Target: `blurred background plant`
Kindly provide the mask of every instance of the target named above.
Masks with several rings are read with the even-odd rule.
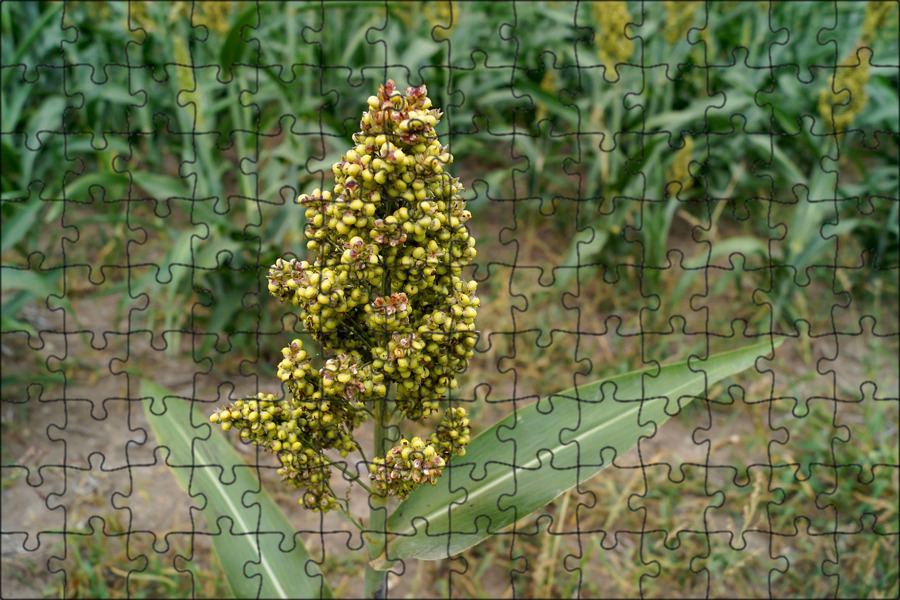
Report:
[[[552,389],[589,360],[593,377],[692,352],[715,351],[734,334],[782,331],[802,342],[784,380],[786,398],[830,398],[835,412],[853,408],[847,422],[896,422],[896,389],[898,261],[898,11],[895,2],[546,2],[340,2],[35,2],[2,4],[2,260],[3,400],[23,404],[35,382],[49,391],[73,384],[72,362],[100,377],[110,369],[109,357],[91,362],[103,331],[148,332],[154,361],[209,375],[208,387],[266,370],[297,323],[291,312],[266,298],[265,273],[284,252],[303,254],[301,213],[291,205],[300,191],[321,185],[356,125],[359,90],[392,76],[401,87],[426,82],[435,105],[446,109],[440,139],[449,141],[469,197],[481,263],[475,272],[488,324],[468,378],[491,391],[479,410],[501,414],[517,399]],[[639,594],[646,557],[624,542],[615,553],[594,542],[576,551],[564,535],[549,560],[573,551],[582,565],[611,560],[616,581],[602,584],[559,567],[519,577],[508,574],[533,541],[467,552],[486,574],[495,570],[524,594],[572,595],[576,586],[614,596]],[[861,497],[881,521],[867,536],[848,535],[839,549],[862,573],[898,554],[896,541],[871,532],[896,530],[897,468],[891,474],[831,495],[845,513]],[[700,552],[717,568],[744,578],[783,570],[780,562],[746,557],[731,547],[708,548],[688,537],[677,551],[660,543],[662,569],[651,588],[689,592],[706,587],[693,571],[677,568],[677,553]],[[821,370],[837,332],[864,333],[857,375],[880,384],[872,398]],[[709,500],[701,482],[672,485],[665,475],[649,480],[658,505],[653,529],[675,531],[679,499]],[[782,463],[828,462],[832,442],[803,426],[814,417],[786,411],[791,440],[812,446]],[[882,579],[844,577],[840,593],[897,596],[896,569],[887,561]],[[839,550],[826,534],[791,545],[791,564],[819,564]],[[624,492],[616,491],[616,503],[590,514],[594,525],[641,528]],[[758,419],[747,429],[722,462],[769,445],[777,425]],[[795,595],[829,593],[830,578],[801,579],[791,570],[772,579],[779,592]],[[58,365],[48,360],[47,331],[77,331],[82,349]],[[791,472],[776,484],[799,507],[822,501],[822,492]],[[885,438],[853,430],[854,462],[884,451]],[[737,424],[758,405],[740,401],[708,408],[714,420]],[[633,472],[623,469],[610,489],[626,490]],[[451,569],[445,564],[424,581],[449,582]],[[473,596],[497,592],[468,583],[456,583]],[[3,430],[21,425],[28,413],[13,411]],[[574,524],[572,505],[559,505],[560,518]],[[146,371],[140,355],[122,368]],[[896,452],[875,464],[897,465]],[[842,336],[840,359],[850,343]]]

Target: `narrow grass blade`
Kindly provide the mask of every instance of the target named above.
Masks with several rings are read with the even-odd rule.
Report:
[[[60,310],[49,305],[51,302],[60,306],[74,319],[76,314],[69,300],[60,292],[57,282],[62,272],[56,270],[44,271],[36,271],[4,266],[0,280],[0,291],[22,290],[35,297],[36,301],[52,310]]]
[[[0,252],[4,253],[18,243],[28,233],[32,231],[32,225],[41,209],[45,207],[45,202],[37,198],[33,198],[27,203],[17,203],[12,217],[8,219],[4,219],[0,228]]]
[[[21,41],[12,48],[13,54],[8,64],[16,64],[20,62],[31,46],[41,33],[45,32],[51,20],[58,16],[59,12],[63,9],[65,3],[59,3],[49,7],[32,26],[25,35]]]
[[[730,352],[664,367],[654,376],[655,369],[633,372],[580,386],[516,411],[473,440],[464,459],[455,460],[436,486],[421,487],[389,517],[387,527],[390,536],[386,553],[372,562],[374,569],[385,569],[395,560],[413,558],[432,560],[450,557],[478,543],[558,497],[562,493],[593,476],[660,426],[665,420],[715,382],[753,366],[757,358],[771,352],[773,346],[768,342]]]
[[[141,396],[153,398],[153,402],[144,402],[145,414],[160,446],[168,447],[167,461],[179,483],[192,497],[196,497],[212,532],[222,526],[222,534],[210,536],[235,597],[284,598],[331,598],[332,594],[322,575],[285,516],[270,496],[261,487],[260,482],[227,439],[204,422],[198,425],[192,423],[190,404],[153,382],[141,381]],[[164,405],[164,409],[154,411],[151,404]],[[231,520],[231,535],[227,531],[227,521],[224,516]]]

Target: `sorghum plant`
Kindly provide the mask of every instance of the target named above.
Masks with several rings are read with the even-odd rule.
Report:
[[[308,260],[281,259],[269,270],[269,290],[277,299],[295,306],[308,333],[321,345],[322,356],[312,357],[297,338],[284,348],[275,373],[287,392],[284,398],[265,392],[235,402],[212,413],[210,421],[277,455],[283,480],[301,490],[300,504],[314,511],[340,510],[363,534],[369,559],[363,588],[367,597],[387,597],[387,572],[397,560],[447,558],[480,542],[590,478],[612,461],[598,460],[602,451],[626,452],[668,418],[669,397],[682,406],[705,393],[710,384],[753,365],[757,357],[779,345],[768,341],[739,350],[585,383],[549,396],[549,402],[520,407],[472,440],[466,410],[451,403],[450,395],[473,353],[477,334],[474,322],[479,304],[475,282],[463,280],[463,269],[475,256],[474,242],[467,230],[463,186],[445,171],[453,158],[434,133],[442,111],[433,108],[423,85],[399,93],[390,80],[369,101],[353,145],[333,167],[334,188],[298,197],[305,210]],[[207,497],[207,520],[230,514],[239,536],[212,536],[235,596],[330,597],[332,592],[301,542],[288,551],[273,536],[249,535],[266,529],[291,537],[290,525],[251,474],[236,471],[233,484],[225,484],[208,468],[174,470],[184,488]],[[175,464],[238,464],[242,460],[221,436],[205,436],[192,427],[188,405],[174,402],[162,415],[144,407],[159,442],[171,448]],[[358,522],[330,485],[335,468],[369,492],[369,523]],[[431,435],[421,436],[388,435],[405,421],[423,421],[443,412]],[[374,428],[374,455],[368,460],[354,432],[368,421]],[[343,458],[356,451],[368,466],[370,485],[350,471]],[[248,491],[259,495],[259,513],[233,514]],[[162,398],[167,392],[147,381],[141,385],[146,395]],[[247,563],[259,564],[263,581],[243,575]],[[386,509],[391,496],[401,501],[392,513]],[[448,477],[451,457],[463,464]]]
[[[591,14],[593,21],[597,28],[595,35],[599,58],[608,69],[615,70],[617,64],[625,62],[631,57],[634,51],[634,42],[625,36],[625,28],[633,20],[628,10],[626,2],[616,1],[618,2],[597,2],[591,3]]]
[[[818,110],[827,129],[831,129],[840,134],[847,130],[866,107],[869,97],[865,90],[871,76],[868,62],[873,58],[870,46],[877,36],[878,32],[896,7],[896,3],[869,1],[865,8],[862,30],[856,46],[851,53],[844,57],[832,76],[827,81],[827,85],[820,89],[818,103]]]
[[[307,248],[314,260],[280,259],[270,268],[268,289],[273,296],[296,307],[307,332],[322,345],[321,365],[318,369],[298,338],[285,347],[276,373],[288,392],[282,400],[268,393],[238,401],[215,412],[209,419],[226,430],[236,427],[242,437],[276,454],[282,465],[280,472],[286,482],[304,491],[299,502],[309,509],[327,511],[339,506],[330,482],[336,463],[325,451],[334,450],[342,457],[361,449],[353,431],[371,418],[377,421],[376,450],[380,454],[385,425],[399,418],[420,421],[440,412],[474,350],[477,307],[476,282],[462,279],[462,270],[475,256],[475,243],[464,225],[470,216],[462,196],[464,187],[444,169],[454,160],[434,131],[443,113],[432,106],[424,85],[408,88],[403,95],[389,79],[369,101],[353,146],[333,166],[334,188],[301,195],[296,202],[305,208]],[[464,455],[471,431],[465,409],[445,405],[441,421],[429,439],[401,437],[394,447],[370,460],[369,471],[376,492],[404,499],[419,485],[435,482],[452,456]]]

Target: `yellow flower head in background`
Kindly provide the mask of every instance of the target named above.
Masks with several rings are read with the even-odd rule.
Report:
[[[674,42],[680,39],[685,39],[688,31],[694,22],[696,12],[701,3],[698,1],[678,1],[668,0],[664,2],[667,16],[665,27],[665,37],[670,42]]]
[[[820,90],[818,106],[819,112],[826,124],[831,124],[835,131],[842,131],[847,129],[866,106],[868,99],[865,89],[870,77],[869,63],[867,58],[860,52],[858,65],[847,67],[838,67],[836,73],[829,78],[829,85]],[[850,62],[856,53],[853,54],[843,62]],[[849,91],[849,101],[845,93]]]
[[[459,3],[446,0],[436,0],[423,3],[426,17],[433,28],[438,27],[434,32],[436,39],[445,39],[448,35],[459,23]]]
[[[672,164],[668,170],[667,177],[667,181],[680,183],[682,187],[682,191],[689,189],[693,183],[693,178],[690,173],[689,168],[692,157],[694,145],[693,137],[687,136],[684,139],[684,146],[676,152]]]
[[[202,24],[206,26],[211,30],[221,35],[227,33],[231,27],[230,16],[232,12],[232,1],[206,1],[195,4],[200,10],[195,12],[195,19],[198,24]]]
[[[553,93],[556,88],[556,79],[554,70],[551,69],[546,71],[540,83],[540,88],[547,93]],[[536,116],[536,120],[540,121],[546,118],[548,114],[547,106],[540,99],[537,101]]]
[[[131,30],[144,29],[149,33],[153,32],[156,28],[155,20],[151,17],[149,8],[151,3],[146,1],[133,1],[128,3],[128,9],[126,13],[126,28]]]
[[[85,2],[85,6],[90,17],[93,21],[98,22],[106,21],[110,15],[109,2]]]
[[[625,26],[632,21],[626,2],[592,2],[591,7],[591,16],[596,27],[595,32],[595,42],[598,46],[598,54],[602,62],[608,67],[613,67],[630,59],[634,51],[634,42],[625,36]]]
[[[897,2],[891,1],[879,1],[875,0],[867,3],[864,18],[862,32],[860,39],[861,44],[868,44],[873,40],[879,29],[883,28],[894,8],[897,7]]]

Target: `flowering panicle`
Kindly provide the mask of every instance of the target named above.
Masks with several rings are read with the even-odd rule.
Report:
[[[399,444],[391,449],[384,458],[376,457],[370,466],[371,478],[375,483],[376,489],[396,495],[401,499],[406,499],[411,491],[424,482],[434,484],[446,461],[431,443],[427,443],[417,436],[410,441],[402,437]]]
[[[389,79],[369,101],[353,145],[333,166],[333,190],[314,190],[296,200],[305,210],[307,248],[314,260],[280,259],[270,268],[267,287],[273,296],[296,307],[305,329],[322,346],[324,365],[316,370],[298,338],[285,348],[276,372],[291,397],[283,401],[265,400],[281,410],[262,426],[241,415],[248,401],[218,411],[211,419],[241,430],[241,436],[278,454],[287,480],[307,490],[302,503],[310,508],[328,510],[336,505],[328,485],[331,463],[322,452],[333,449],[344,455],[357,446],[351,432],[367,419],[376,403],[388,401],[388,390],[394,390],[392,409],[407,419],[419,420],[436,413],[475,352],[476,282],[462,279],[462,270],[477,254],[465,224],[472,215],[466,210],[462,184],[444,170],[454,161],[446,146],[441,145],[434,129],[443,114],[428,99],[425,86],[407,88],[403,95]],[[469,439],[469,426],[464,408],[449,408],[430,443],[402,439],[398,447],[373,461],[370,474],[378,490],[404,498],[418,485],[436,480],[450,456],[463,454]]]
[[[693,181],[689,168],[692,158],[694,146],[694,139],[690,136],[684,136],[684,146],[675,153],[672,163],[666,173],[668,182],[671,184],[675,183],[680,184],[682,192],[692,187]]]
[[[199,21],[214,31],[221,35],[228,33],[230,26],[230,17],[232,10],[232,2],[228,1],[220,1],[216,0],[197,3],[200,15]]]
[[[633,20],[628,10],[627,3],[623,1],[613,2],[591,2],[591,9],[592,20],[596,26],[595,41],[598,47],[598,56],[607,69],[615,69],[616,64],[628,61],[634,52],[634,42],[625,35],[625,28]]]
[[[681,39],[685,39],[688,31],[693,24],[697,9],[702,3],[698,1],[670,0],[665,0],[664,5],[667,14],[664,32],[666,38],[671,44]]]
[[[353,423],[341,406],[327,401],[317,402],[305,402],[295,397],[289,400],[278,400],[271,394],[259,394],[255,397],[243,399],[213,413],[210,418],[211,423],[220,423],[224,432],[234,428],[240,431],[240,437],[276,454],[283,465],[278,473],[288,482],[297,487],[304,487],[306,491],[301,501],[306,507],[327,510],[334,508],[334,497],[329,487],[331,461],[322,453],[325,449],[336,448],[343,457],[358,446],[349,433]]]
[[[868,46],[876,39],[879,29],[884,27],[897,5],[896,2],[876,1],[867,2],[865,9],[862,30],[855,49],[840,62],[846,64],[858,60],[859,65],[846,67],[838,66],[834,74],[827,80],[828,84],[819,90],[818,110],[825,123],[839,134],[847,130],[869,102],[865,89],[870,77],[869,62],[872,58],[872,51]],[[849,98],[844,93],[849,92]],[[866,52],[861,53],[864,48]]]
[[[862,53],[856,55],[859,59],[859,64],[855,66],[837,68],[837,72],[828,79],[828,84],[820,90],[818,102],[818,110],[825,123],[839,133],[846,131],[868,103],[868,96],[864,90],[870,77],[869,65]],[[846,61],[854,60],[854,56],[847,56]],[[862,46],[857,46],[858,51]]]
[[[460,10],[458,1],[438,0],[433,0],[424,2],[424,13],[427,19],[432,26],[432,34],[435,40],[439,40],[448,39],[450,31],[456,27],[460,20]]]
[[[442,456],[465,455],[465,447],[469,442],[470,427],[466,412],[462,407],[456,407],[446,412],[436,432],[432,434],[431,439],[432,444],[439,448],[439,452]]]
[[[873,41],[880,29],[887,29],[892,25],[896,28],[896,21],[889,25],[889,18],[897,6],[896,2],[877,0],[867,2],[865,10],[862,31],[860,37],[860,43],[868,45]]]

